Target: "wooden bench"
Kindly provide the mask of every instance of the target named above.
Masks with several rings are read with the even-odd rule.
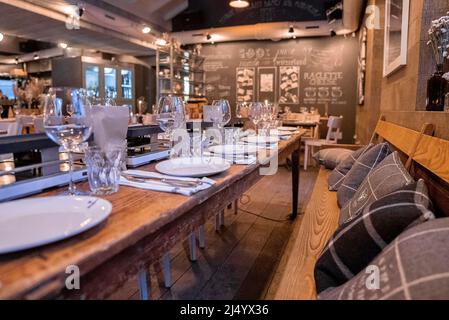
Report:
[[[284,300],[309,300],[316,299],[316,294],[314,274],[314,267],[319,256],[338,226],[339,214],[340,210],[337,204],[336,193],[328,190],[328,177],[332,171],[321,168],[309,203],[300,226],[290,239],[291,251],[285,253],[287,259],[284,271],[275,295],[275,299]],[[377,125],[372,141],[377,142],[387,141],[399,152],[407,168],[415,179],[423,178],[428,186],[430,196],[434,205],[434,210],[437,216],[449,216],[449,141],[432,137],[434,129],[432,125],[426,124],[420,132],[416,131],[385,121],[385,118],[381,118]],[[351,145],[337,146],[333,145],[325,147],[342,147],[354,149],[361,147]]]

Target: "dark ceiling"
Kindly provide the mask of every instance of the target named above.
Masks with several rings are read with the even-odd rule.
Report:
[[[189,8],[173,19],[173,32],[221,27],[252,24],[268,22],[297,21],[307,21],[326,20],[326,10],[342,0],[250,0],[250,7],[243,9],[234,9],[229,6],[229,0],[189,0]]]

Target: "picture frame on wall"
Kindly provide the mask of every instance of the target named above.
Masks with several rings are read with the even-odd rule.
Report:
[[[386,0],[385,9],[385,32],[384,55],[384,78],[390,75],[407,64],[408,42],[409,13],[410,9],[410,0]]]

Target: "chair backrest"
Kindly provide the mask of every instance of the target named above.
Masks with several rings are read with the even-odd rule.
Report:
[[[328,130],[326,138],[326,141],[338,143],[338,140],[342,139],[342,133],[343,117],[330,116],[328,122]]]

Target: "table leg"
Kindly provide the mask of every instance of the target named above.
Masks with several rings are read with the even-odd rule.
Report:
[[[299,191],[300,169],[300,151],[301,141],[299,141],[298,144],[298,148],[293,152],[291,158],[292,156],[292,212],[290,216],[288,217],[292,220],[295,220],[298,215],[299,195]]]

